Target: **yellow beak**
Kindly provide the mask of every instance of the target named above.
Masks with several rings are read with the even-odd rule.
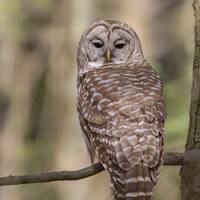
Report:
[[[106,52],[106,61],[109,62],[110,62],[111,57],[111,53],[109,49],[107,49]]]

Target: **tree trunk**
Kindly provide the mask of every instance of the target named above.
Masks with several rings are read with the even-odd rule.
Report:
[[[195,25],[194,30],[195,34],[194,38],[195,42],[194,60],[193,67],[193,78],[191,98],[190,113],[190,117],[188,135],[185,148],[186,151],[195,150],[200,151],[200,0],[194,0],[193,3],[194,12],[195,18]],[[194,162],[189,164],[182,167],[180,172],[181,178],[181,195],[183,200],[199,200],[200,198],[200,162]]]

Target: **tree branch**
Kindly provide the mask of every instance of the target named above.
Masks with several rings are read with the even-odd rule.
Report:
[[[93,165],[79,170],[73,171],[60,171],[44,173],[41,173],[29,175],[13,176],[11,175],[3,177],[0,177],[0,186],[11,185],[15,185],[33,183],[39,183],[56,181],[73,180],[77,180],[92,176],[104,170],[104,169],[100,163],[97,163]],[[164,158],[164,165],[172,165],[174,166],[183,165],[200,160],[200,153],[197,151],[192,151],[184,153],[176,153],[178,152],[170,153],[172,152],[165,153]]]

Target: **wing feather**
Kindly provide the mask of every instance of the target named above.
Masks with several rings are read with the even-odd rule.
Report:
[[[151,177],[154,183],[156,182],[160,167],[163,161],[163,129],[165,117],[166,117],[162,94],[161,81],[157,74],[153,71],[151,67],[147,65],[132,67],[126,66],[118,68],[114,66],[109,68],[92,70],[88,72],[79,87],[81,87],[78,100],[78,109],[80,113],[82,123],[87,127],[85,131],[89,149],[94,148],[102,164],[108,167],[117,163],[121,169],[117,172],[121,174],[120,170],[125,171],[129,170],[132,167],[142,163],[149,167],[151,173]],[[98,139],[98,142],[93,142]]]

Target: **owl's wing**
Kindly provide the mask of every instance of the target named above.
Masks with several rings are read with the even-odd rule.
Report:
[[[120,167],[122,171],[128,170],[135,165],[143,163],[151,169],[151,174],[153,182],[156,182],[160,167],[162,163],[163,141],[162,142],[163,127],[165,115],[163,102],[160,88],[151,89],[155,87],[154,82],[158,81],[155,73],[150,72],[147,77],[142,75],[142,72],[141,66],[139,70],[129,71],[126,69],[99,70],[88,73],[79,86],[79,93],[78,106],[83,125],[88,142],[96,152],[104,167],[109,168],[112,164],[112,173],[115,165]],[[119,175],[120,171],[116,168],[115,173]],[[152,75],[152,81],[150,75]],[[143,81],[138,81],[140,79]]]
[[[98,94],[91,93],[90,89],[88,89],[88,87],[87,82],[86,84],[87,79],[83,79],[81,82],[78,78],[78,97],[77,106],[79,119],[82,130],[84,134],[85,140],[87,147],[91,160],[92,164],[94,162],[95,154],[95,149],[93,140],[94,136],[93,132],[94,133],[99,133],[100,129],[100,127],[98,130],[98,126],[101,127],[106,123],[106,120],[105,115],[97,111],[95,102],[99,100],[100,100]]]
[[[109,103],[116,101],[117,97],[113,92],[110,92],[110,95],[107,96],[108,93],[105,94],[106,90],[103,86],[103,78],[100,85],[96,82],[100,81],[100,77],[97,75],[89,73],[89,74],[82,78],[83,79],[78,79],[78,98],[77,105],[79,116],[80,123],[84,134],[87,147],[89,154],[93,163],[95,152],[98,156],[98,157],[105,168],[109,167],[105,164],[109,160],[115,160],[114,150],[112,142],[114,137],[107,135],[107,130],[108,123],[110,119],[110,115],[109,111],[105,109]],[[108,90],[116,91],[117,83]]]

